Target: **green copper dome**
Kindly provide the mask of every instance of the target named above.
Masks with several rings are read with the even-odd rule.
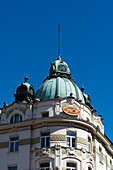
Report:
[[[59,58],[53,63],[51,63],[51,67],[49,73],[49,75],[45,80],[42,85],[37,92],[35,96],[35,99],[46,100],[53,99],[61,97],[62,98],[71,96],[78,100],[81,100],[83,104],[84,103],[85,103],[83,95],[81,91],[75,83],[75,81],[71,78],[71,74],[67,64],[62,60]]]

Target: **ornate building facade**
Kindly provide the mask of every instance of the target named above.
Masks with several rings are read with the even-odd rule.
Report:
[[[104,133],[104,125],[100,115],[96,115],[96,109],[93,109],[91,103],[90,96],[84,93],[84,88],[79,89],[71,75],[68,65],[59,57],[55,62],[51,64],[49,75],[44,81],[42,85],[35,94],[34,91],[33,86],[29,84],[27,76],[25,78],[25,82],[20,85],[17,89],[15,95],[15,102],[8,106],[5,102],[4,105],[0,110],[0,170],[50,170],[48,169],[55,170],[111,170],[113,167],[113,144]]]

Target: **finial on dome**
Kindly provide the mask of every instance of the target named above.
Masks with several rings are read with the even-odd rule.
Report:
[[[84,88],[82,84],[81,91],[84,92]]]
[[[26,83],[28,79],[27,74],[26,73],[25,79],[24,77],[25,81]]]
[[[61,59],[60,55],[57,59],[57,60],[61,60]]]

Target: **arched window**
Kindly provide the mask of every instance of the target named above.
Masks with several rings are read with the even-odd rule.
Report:
[[[50,164],[50,162],[46,162],[44,163],[40,163],[40,170],[49,170]]]
[[[92,150],[91,138],[89,136],[88,138],[88,152],[91,152]]]
[[[88,170],[92,170],[89,166],[88,169]]]
[[[23,121],[22,120],[22,116],[20,114],[16,114],[12,116],[10,122],[11,123],[15,123]]]
[[[77,164],[76,163],[68,162],[66,168],[66,170],[77,170]]]

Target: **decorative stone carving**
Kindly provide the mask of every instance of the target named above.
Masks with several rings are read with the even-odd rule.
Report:
[[[51,135],[50,137],[50,141],[66,141],[66,135]]]
[[[48,148],[42,148],[39,150],[35,150],[35,156],[40,156],[38,157],[45,156],[49,156],[50,154],[54,154],[54,150],[51,148],[52,149]]]
[[[67,153],[66,149],[62,149],[62,153],[63,155],[66,154],[67,154]]]

